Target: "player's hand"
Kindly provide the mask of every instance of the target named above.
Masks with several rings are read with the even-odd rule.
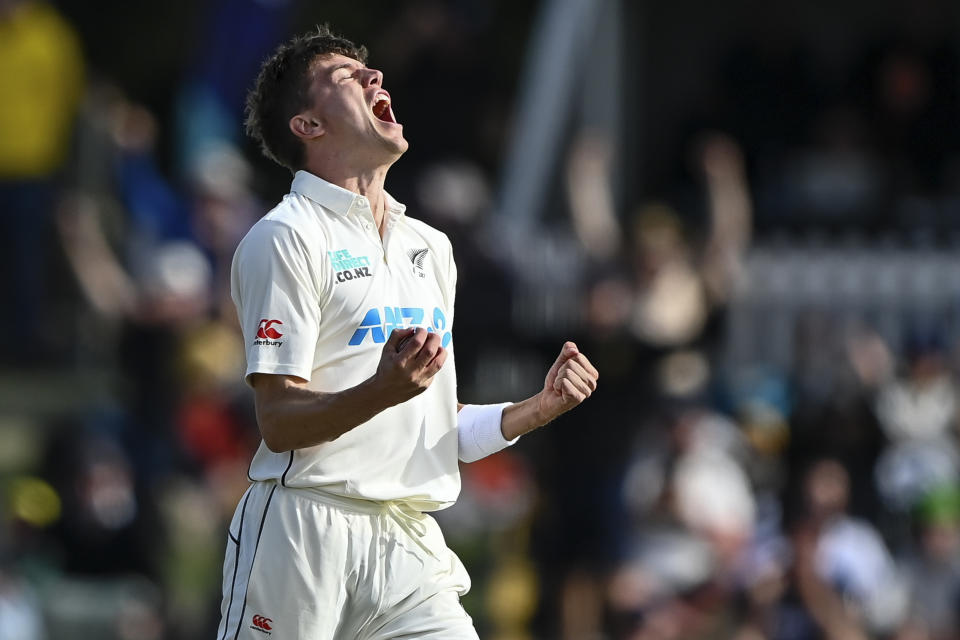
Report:
[[[411,328],[393,330],[383,348],[380,361],[374,378],[379,389],[392,404],[398,404],[420,394],[428,388],[437,372],[442,368],[448,353],[441,345],[442,335],[427,331],[421,327]]]
[[[569,341],[564,344],[558,357],[551,367],[546,376],[543,389],[539,395],[539,411],[542,419],[547,422],[578,405],[588,398],[597,387],[598,372],[586,356],[582,354],[574,343]]]

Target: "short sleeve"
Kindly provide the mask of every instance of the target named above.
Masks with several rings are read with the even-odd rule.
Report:
[[[245,344],[247,365],[246,378],[255,373],[293,375],[308,381],[311,377],[321,317],[320,304],[320,279],[308,245],[298,233],[288,225],[270,220],[261,220],[251,230],[237,249],[231,269],[231,293],[236,306]]]

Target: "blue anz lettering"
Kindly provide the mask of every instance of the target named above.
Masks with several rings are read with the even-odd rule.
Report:
[[[443,330],[446,326],[446,320],[444,315],[441,309],[435,307],[433,317],[433,326],[437,331]]]
[[[352,335],[348,343],[349,346],[358,346],[364,343],[369,333],[373,344],[383,344],[394,329],[399,329],[423,326],[426,313],[424,309],[419,307],[384,306],[382,310],[382,316],[380,308],[369,309],[365,314],[360,324]],[[432,325],[426,327],[427,331],[432,333],[436,332],[442,334],[441,345],[446,348],[452,340],[452,332],[446,331],[447,322],[444,312],[439,308],[434,308],[432,315]]]
[[[369,310],[365,315],[360,325],[355,331],[348,344],[352,346],[360,345],[364,340],[369,331],[374,343],[385,343],[386,339],[382,325],[378,309],[374,308]]]
[[[408,326],[422,326],[424,315],[424,309],[420,308],[415,308],[405,307],[401,309],[404,318],[408,319]]]
[[[439,308],[435,308],[433,315],[433,331],[442,332],[446,327],[446,319],[443,311]],[[445,332],[442,337],[442,345],[445,349],[452,339],[452,332]]]
[[[384,307],[384,332],[387,336],[395,329],[399,329],[404,328],[404,324],[400,307]]]

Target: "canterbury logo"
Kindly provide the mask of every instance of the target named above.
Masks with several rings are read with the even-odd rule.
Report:
[[[269,634],[272,629],[272,619],[259,615],[253,615],[251,628]]]
[[[276,324],[280,325],[284,324],[280,320],[272,319],[262,319],[259,324],[259,326],[256,334],[258,338],[276,340],[284,335],[272,327]]]

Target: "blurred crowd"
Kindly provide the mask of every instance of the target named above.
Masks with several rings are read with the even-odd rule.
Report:
[[[496,456],[463,467],[462,499],[436,517],[475,581],[464,601],[483,638],[590,640],[960,640],[960,213],[959,128],[960,52],[945,24],[909,12],[888,36],[846,55],[846,67],[831,66],[772,28],[730,43],[702,74],[715,83],[670,121],[677,149],[641,163],[643,194],[626,203],[609,178],[614,158],[656,153],[657,136],[624,150],[619,140],[571,125],[545,214],[519,255],[505,247],[494,179],[508,145],[517,69],[538,3],[416,0],[360,24],[338,25],[339,9],[281,0],[214,0],[191,10],[197,34],[163,104],[138,99],[130,78],[111,77],[77,6],[33,0],[0,0],[0,281],[9,331],[0,344],[0,640],[209,638],[217,628],[226,524],[247,484],[246,467],[259,440],[227,276],[233,251],[242,235],[288,187],[289,176],[268,166],[242,137],[242,98],[260,62],[278,41],[325,18],[371,48],[412,144],[386,184],[392,194],[452,238],[459,269],[456,352],[461,401],[498,401],[536,390],[561,341],[573,338],[601,371],[600,390],[582,407]]]

